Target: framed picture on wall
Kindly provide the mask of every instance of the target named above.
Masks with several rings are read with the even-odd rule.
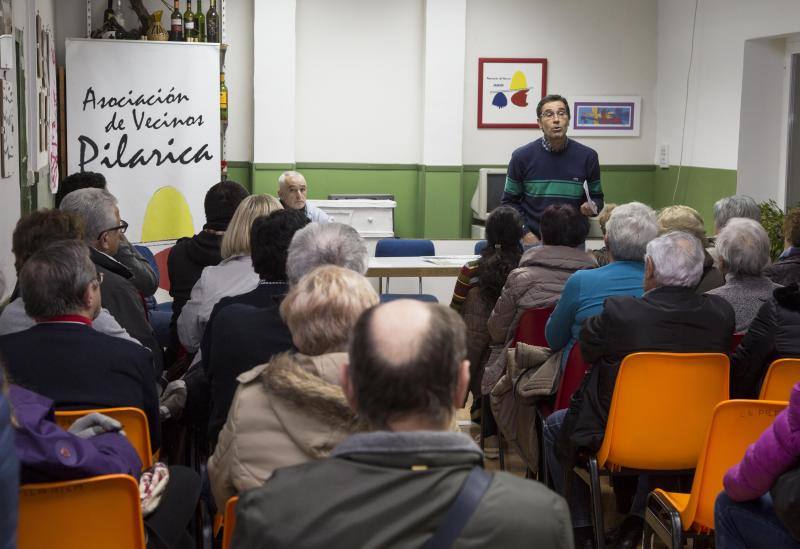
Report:
[[[541,58],[479,58],[478,83],[478,128],[539,128],[536,112],[536,106],[540,99],[546,95],[547,75],[547,59]]]
[[[623,137],[640,136],[641,96],[577,96],[570,98],[572,119],[569,134],[576,136],[614,136]]]

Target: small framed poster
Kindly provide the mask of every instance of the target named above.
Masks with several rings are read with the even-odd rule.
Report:
[[[569,134],[576,136],[617,136],[621,137],[640,136],[641,96],[577,96],[570,98],[572,116]]]
[[[478,128],[539,128],[536,112],[536,105],[546,95],[547,75],[547,59],[541,58],[479,58],[478,85]]]

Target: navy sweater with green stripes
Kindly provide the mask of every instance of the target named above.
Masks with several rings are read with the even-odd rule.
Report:
[[[501,203],[511,205],[519,211],[523,218],[526,229],[539,236],[539,222],[544,211],[550,204],[569,203],[578,208],[585,200],[583,185],[585,179],[588,183],[590,195],[597,206],[598,212],[604,207],[604,196],[601,186],[598,156],[594,150],[573,140],[569,140],[565,149],[559,152],[546,151],[541,138],[517,149],[513,153],[508,168],[504,191]]]

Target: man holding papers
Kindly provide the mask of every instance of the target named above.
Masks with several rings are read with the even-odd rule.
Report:
[[[521,213],[525,226],[524,244],[531,245],[539,242],[539,221],[545,208],[554,203],[570,203],[587,216],[596,216],[603,207],[603,192],[601,187],[599,161],[596,151],[570,139],[566,135],[570,120],[568,100],[559,95],[546,95],[537,106],[537,117],[543,133],[542,137],[515,150],[509,163],[503,197],[501,203],[513,206]]]

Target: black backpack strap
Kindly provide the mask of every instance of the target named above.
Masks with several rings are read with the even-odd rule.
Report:
[[[425,544],[422,549],[447,549],[451,547],[480,503],[491,482],[492,476],[479,466],[475,466],[471,471],[466,480],[461,487],[455,499],[440,522],[432,537]]]

